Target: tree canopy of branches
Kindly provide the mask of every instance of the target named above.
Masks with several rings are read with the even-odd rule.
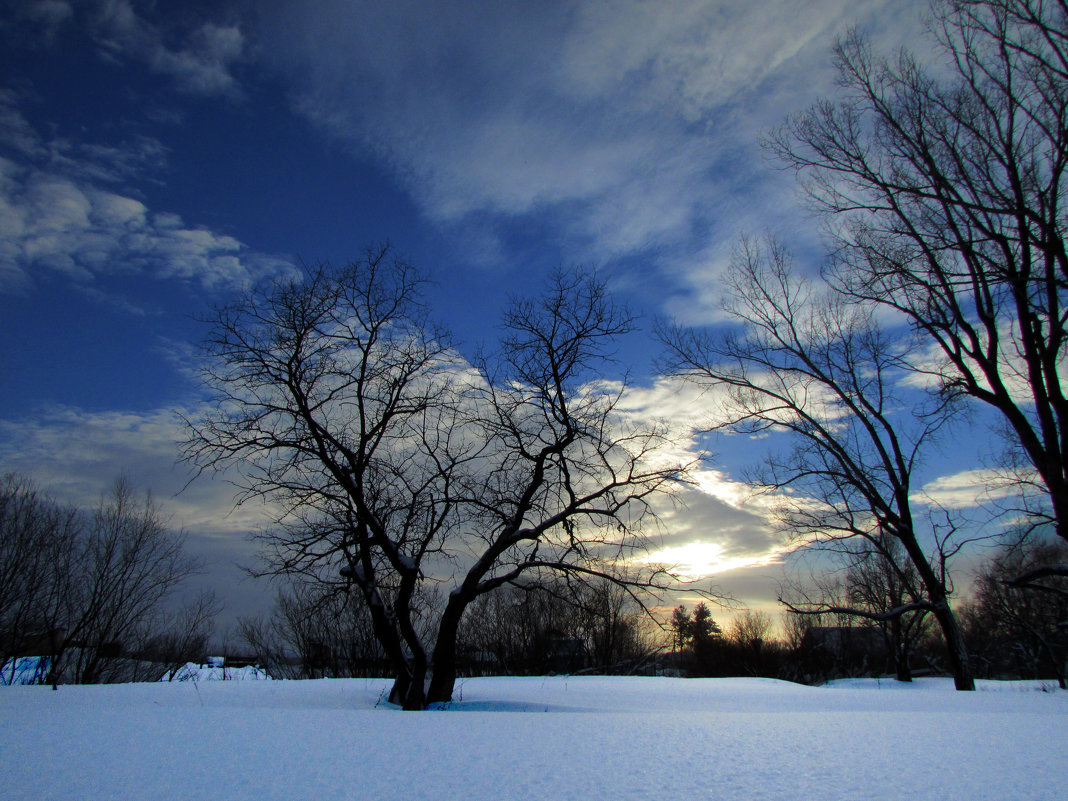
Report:
[[[871,617],[861,617],[861,625],[875,628],[881,634],[890,669],[899,681],[912,681],[912,654],[917,644],[928,634],[930,619],[927,609],[920,608],[898,615],[890,614],[895,610],[907,607],[917,598],[923,597],[922,583],[914,564],[903,554],[901,542],[892,536],[881,537],[877,548],[864,539],[855,539],[836,548],[832,564],[823,574],[808,581],[794,580],[786,582],[781,593],[795,610],[791,615],[797,636],[803,636],[805,624],[826,626],[826,623],[795,611],[801,606],[811,609],[838,610],[845,626],[851,623],[850,617],[840,612],[853,610]],[[809,618],[808,624],[796,618]]]
[[[1028,583],[1025,589],[1014,585],[1013,579],[1027,572],[1053,563],[1068,562],[1068,546],[1058,540],[1048,537],[1041,540],[1030,538],[1007,543],[996,556],[985,564],[976,576],[973,601],[963,614],[970,647],[990,677],[1057,678],[1061,688],[1068,688],[1068,578],[1055,575]]]
[[[666,366],[671,373],[727,395],[713,428],[754,435],[785,434],[789,447],[770,454],[765,467],[751,477],[754,484],[777,494],[782,502],[780,520],[797,543],[839,550],[856,538],[885,558],[905,586],[914,569],[916,595],[882,614],[851,606],[848,613],[864,617],[895,617],[924,609],[937,618],[948,648],[957,689],[975,689],[960,631],[948,598],[952,590],[947,564],[958,548],[952,525],[941,531],[913,509],[911,477],[924,447],[947,421],[946,407],[938,403],[922,408],[898,384],[907,349],[883,334],[868,305],[852,304],[801,279],[784,249],[772,243],[766,248],[744,241],[727,278],[725,309],[737,328],[711,331],[676,328],[663,328],[660,335],[668,350]],[[821,603],[809,612],[836,611]]]
[[[914,354],[909,366],[949,394],[966,394],[998,412],[1008,436],[1010,474],[1032,500],[1027,506],[1036,524],[1052,518],[1058,535],[1068,540],[1068,407],[1061,375],[1067,344],[1065,294],[1068,288],[1068,254],[1065,247],[1065,169],[1068,164],[1068,5],[1062,0],[935,0],[931,30],[946,61],[926,65],[905,50],[894,60],[877,59],[864,37],[855,33],[840,42],[834,51],[843,93],[838,101],[826,100],[789,121],[771,139],[772,150],[798,172],[810,199],[827,217],[836,241],[835,261],[827,276],[845,299],[885,307],[906,318],[927,348]]]
[[[473,673],[534,674],[584,671],[603,673],[629,672],[642,667],[660,648],[652,634],[655,625],[625,588],[606,580],[576,582],[563,577],[549,577],[546,581],[516,585],[482,596],[473,604],[462,629],[460,642],[467,670]]]
[[[149,646],[170,614],[165,603],[182,583],[199,570],[199,562],[184,554],[184,536],[167,528],[160,511],[148,495],[140,501],[127,481],[120,479],[92,512],[84,512],[55,503],[22,477],[7,476],[0,480],[0,620],[4,657],[33,651],[51,658],[52,681],[62,671],[65,679],[78,683],[93,683],[108,680],[117,656]],[[203,597],[193,604],[202,610],[194,624],[200,628],[215,604]]]
[[[504,320],[505,335],[498,354],[472,365],[460,359],[441,333],[431,329],[420,296],[421,281],[411,266],[385,247],[345,267],[311,269],[302,281],[275,282],[218,311],[206,344],[204,379],[218,399],[217,412],[190,423],[186,454],[200,469],[232,467],[243,490],[240,501],[263,496],[278,509],[277,524],[263,534],[268,573],[297,573],[333,582],[342,574],[368,607],[375,635],[397,676],[390,699],[410,710],[451,698],[456,675],[457,637],[465,610],[476,598],[537,571],[610,578],[623,584],[650,585],[657,576],[621,574],[622,558],[647,541],[643,531],[652,495],[673,487],[683,468],[650,459],[663,443],[662,431],[630,427],[616,410],[622,387],[602,381],[616,338],[633,328],[631,317],[608,298],[603,284],[592,278],[556,274],[541,298],[514,301]],[[429,636],[422,633],[413,600],[430,585],[448,589]]]

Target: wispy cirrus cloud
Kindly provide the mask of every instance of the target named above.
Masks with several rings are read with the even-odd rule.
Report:
[[[429,216],[445,224],[460,224],[482,216],[547,218],[572,246],[576,260],[599,260],[662,249],[701,253],[705,237],[736,236],[739,230],[782,218],[793,207],[785,178],[767,173],[755,141],[760,131],[813,101],[818,91],[834,86],[828,48],[851,21],[872,22],[902,6],[884,2],[738,3],[685,0],[654,4],[627,0],[599,3],[500,4],[486,1],[432,6],[412,0],[387,4],[326,0],[311,13],[290,0],[265,3],[257,30],[261,53],[291,85],[295,106],[318,125],[362,153],[372,152],[388,161]]]

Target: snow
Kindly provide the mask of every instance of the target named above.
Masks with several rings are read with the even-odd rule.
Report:
[[[8,659],[0,668],[0,685],[18,685],[33,684],[39,682],[48,672],[51,662],[50,657],[36,656],[24,656]]]
[[[840,682],[816,688],[763,679],[707,679],[606,677],[473,678],[459,683],[455,701],[440,711],[407,714],[383,702],[390,684],[383,680],[261,681],[208,681],[99,686],[5,687],[0,693],[0,794],[6,799],[117,799],[217,797],[240,801],[283,799],[590,799],[827,799],[1050,799],[1062,797],[1068,771],[1062,745],[1068,740],[1068,694],[1048,684],[981,682],[977,693],[955,693],[947,680],[924,680],[908,685],[872,680]]]

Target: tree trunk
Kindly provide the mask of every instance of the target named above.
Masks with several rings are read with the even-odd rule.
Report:
[[[912,682],[913,678],[912,676],[909,655],[909,651],[906,647],[896,650],[895,665],[896,680],[900,682]]]
[[[408,642],[411,654],[405,652],[405,645],[398,627],[394,625],[374,586],[359,584],[369,610],[376,639],[382,647],[393,669],[395,677],[388,699],[389,703],[400,706],[405,710],[422,710],[426,704],[426,680],[427,668],[425,655],[418,643]]]
[[[956,690],[961,691],[975,691],[975,684],[964,639],[947,599],[936,601],[934,614],[942,630],[947,650]]]
[[[446,703],[452,700],[458,670],[456,647],[460,621],[467,604],[459,595],[452,595],[442,617],[433,656],[433,670],[427,699],[427,703]]]
[[[896,680],[900,682],[912,682],[911,666],[909,660],[909,648],[906,642],[902,617],[893,620],[890,625],[891,633],[891,646],[893,656]]]
[[[406,711],[418,711],[424,709],[427,703],[426,688],[426,678],[425,671],[418,671],[410,672],[406,670],[401,670],[395,679],[388,698],[389,703],[399,706]]]

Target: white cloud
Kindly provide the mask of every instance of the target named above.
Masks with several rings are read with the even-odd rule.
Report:
[[[238,615],[262,614],[268,607],[273,588],[263,582],[249,582],[240,567],[254,564],[256,547],[247,537],[270,522],[266,509],[253,503],[233,508],[234,487],[223,476],[207,475],[189,483],[190,473],[179,460],[178,441],[183,438],[183,424],[174,410],[161,409],[142,412],[122,411],[93,412],[71,407],[56,407],[42,411],[31,418],[0,419],[0,473],[15,472],[28,476],[58,501],[92,509],[120,475],[126,475],[138,491],[150,491],[170,527],[187,533],[185,552],[204,561],[206,574],[191,581],[190,588],[214,589],[225,605],[222,624],[232,623]]]
[[[780,507],[780,499],[773,494],[756,493],[748,484],[733,479],[727,472],[698,463],[690,474],[691,485],[669,498],[663,498],[655,504],[662,528],[662,539],[647,557],[649,561],[675,566],[684,575],[695,578],[714,576],[731,571],[780,564],[783,555],[794,547],[784,539],[776,523],[776,514]],[[703,444],[696,435],[722,417],[723,391],[703,391],[693,383],[661,377],[652,386],[627,388],[617,408],[629,420],[640,425],[660,424],[673,444],[657,455],[666,463],[695,462],[703,455]]]
[[[34,276],[43,271],[62,276],[89,290],[96,276],[112,273],[143,273],[157,278],[194,281],[207,288],[239,288],[268,275],[293,271],[293,265],[285,258],[258,253],[232,237],[186,223],[176,214],[153,212],[142,201],[123,192],[124,182],[158,166],[164,157],[162,145],[152,139],[138,139],[124,147],[69,144],[44,140],[24,119],[10,94],[0,95],[0,148],[7,148],[18,161],[0,155],[0,292],[22,292],[32,285]]]
[[[91,16],[96,41],[110,54],[116,57],[133,59],[147,64],[153,71],[170,76],[180,90],[195,94],[236,96],[240,94],[238,84],[230,69],[243,57],[246,39],[238,27],[204,23],[190,33],[183,45],[177,48],[168,46],[160,29],[138,14],[130,0],[100,0]]]
[[[768,552],[733,556],[728,556],[722,543],[717,541],[695,541],[686,544],[666,547],[651,554],[644,560],[648,563],[654,563],[672,566],[679,575],[685,578],[703,578],[741,569],[782,564],[785,548],[774,548]]]
[[[13,19],[30,23],[34,30],[34,36],[42,37],[44,41],[51,42],[59,30],[72,20],[75,13],[72,3],[65,0],[8,0],[9,7],[8,12],[12,14]],[[5,23],[0,19],[0,27]]]
[[[239,25],[192,21],[189,14],[172,15],[167,26],[152,21],[156,13],[155,3],[125,0],[7,0],[12,6],[11,21],[22,23],[18,36],[32,47],[37,44],[54,45],[61,31],[74,25],[89,34],[107,59],[137,61],[156,73],[170,77],[179,91],[198,95],[240,97],[241,91],[232,69],[247,56],[247,42]],[[0,27],[6,22],[0,17]]]
[[[0,291],[24,290],[37,270],[45,269],[80,283],[90,283],[96,275],[112,272],[143,272],[158,278],[195,280],[207,288],[239,287],[270,274],[293,269],[287,260],[253,252],[235,238],[188,225],[176,215],[152,213],[141,201],[31,167],[22,167],[0,157],[0,252],[6,264]]]

